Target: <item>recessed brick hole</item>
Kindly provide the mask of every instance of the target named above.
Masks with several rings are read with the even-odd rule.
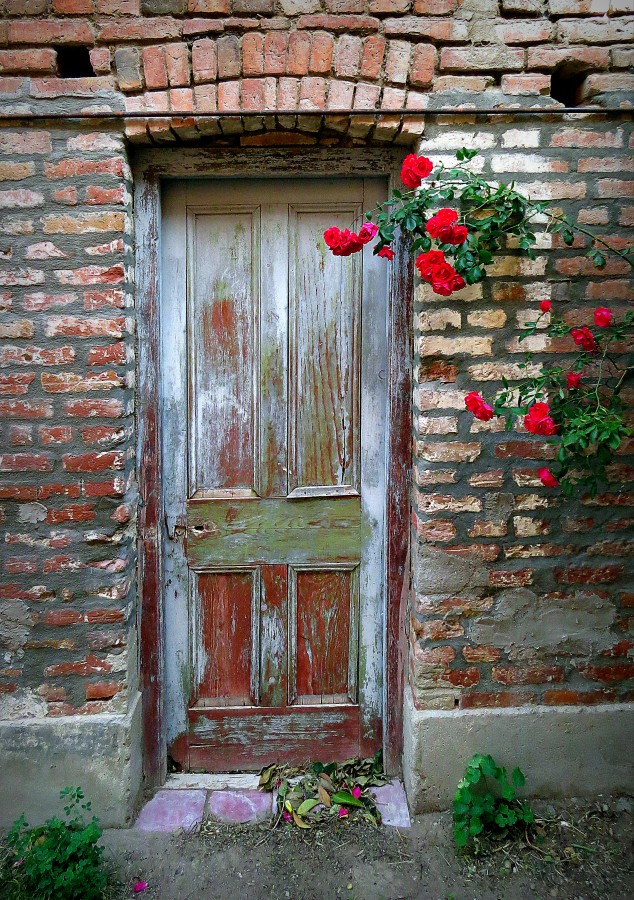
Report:
[[[564,64],[556,68],[553,72],[551,78],[551,97],[567,107],[573,107],[579,105],[581,98],[581,91],[588,72],[580,69],[573,64],[568,66]]]
[[[57,61],[58,73],[61,78],[67,78],[71,79],[75,78],[94,77],[95,73],[90,58],[89,49],[84,46],[64,46],[55,48],[57,52]]]

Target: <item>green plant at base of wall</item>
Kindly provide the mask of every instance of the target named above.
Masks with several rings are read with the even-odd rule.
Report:
[[[14,823],[8,835],[7,842],[15,858],[12,865],[16,886],[21,888],[24,895],[43,900],[99,900],[103,895],[106,885],[107,877],[103,864],[103,847],[98,844],[103,832],[95,816],[87,823],[82,812],[90,812],[91,802],[85,802],[81,788],[66,787],[60,794],[61,801],[66,801],[64,808],[66,819],[53,817],[37,827],[29,828],[23,815]]]
[[[516,799],[516,789],[525,785],[525,776],[518,767],[514,769],[509,780],[507,770],[497,764],[491,755],[475,754],[468,763],[463,777],[459,782],[453,801],[454,841],[460,850],[472,844],[476,853],[483,837],[503,834],[517,827],[532,825],[535,817],[528,803]]]

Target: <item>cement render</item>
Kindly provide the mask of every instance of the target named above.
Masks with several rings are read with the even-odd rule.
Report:
[[[634,792],[634,756],[631,751],[634,732],[634,704],[607,704],[594,706],[530,707],[447,711],[443,710],[415,710],[411,693],[407,689],[404,707],[404,740],[403,777],[411,814],[449,809],[458,782],[473,753],[491,753],[497,762],[511,769],[518,765],[527,777],[526,792],[528,796],[544,798],[589,797],[604,794]]]
[[[140,694],[136,694],[127,715],[99,715],[0,722],[0,827],[7,827],[23,813],[30,824],[37,824],[50,816],[63,814],[59,793],[65,786],[81,786],[86,797],[92,801],[92,810],[104,827],[118,827],[130,824],[139,804],[141,784],[141,709]]]

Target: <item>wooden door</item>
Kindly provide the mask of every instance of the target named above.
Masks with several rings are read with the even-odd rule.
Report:
[[[185,768],[195,770],[249,770],[273,761],[297,762],[374,753],[381,743],[384,606],[384,529],[386,390],[386,264],[368,251],[346,258],[332,256],[323,243],[323,230],[333,224],[345,227],[384,196],[385,186],[380,180],[173,181],[164,185],[162,239],[162,409],[164,505],[166,712],[169,753]]]

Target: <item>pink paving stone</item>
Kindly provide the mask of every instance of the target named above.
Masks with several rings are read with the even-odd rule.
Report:
[[[410,828],[411,824],[405,791],[400,781],[394,780],[387,784],[370,789],[382,817],[382,825],[400,828]]]
[[[271,815],[271,794],[251,789],[241,789],[239,790],[220,790],[211,792],[208,804],[208,812],[215,818],[225,823],[232,824],[241,824],[262,821],[269,819]]]
[[[135,825],[137,830],[156,832],[171,832],[179,829],[189,830],[202,821],[206,798],[206,790],[161,790],[142,808]]]

